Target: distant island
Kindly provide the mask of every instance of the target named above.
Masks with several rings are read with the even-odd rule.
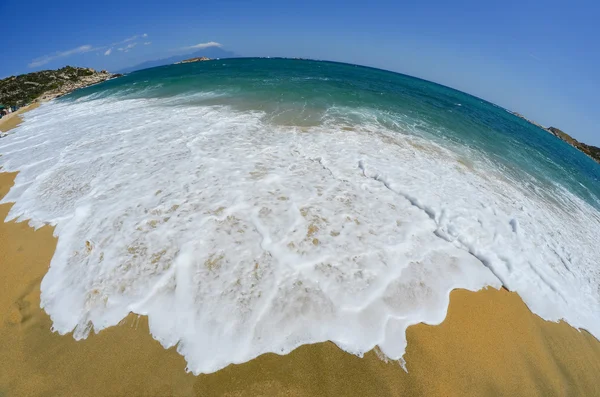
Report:
[[[569,144],[579,150],[593,159],[600,164],[600,148],[593,146],[577,141],[577,140],[561,130],[552,126],[547,128],[527,118],[521,114],[516,112],[508,111],[512,114],[548,132]]]
[[[85,87],[113,78],[121,76],[120,74],[112,74],[105,70],[99,71],[89,68],[67,66],[57,70],[48,70],[15,76],[13,76],[0,80],[0,105],[7,107],[16,108],[24,106],[34,101],[42,100],[40,101],[49,100],[67,94],[77,89]]]
[[[179,64],[192,63],[194,62],[209,61],[213,59],[207,57],[201,56],[203,57],[196,57],[187,59],[177,62],[173,63],[175,64]]]
[[[225,50],[219,47],[211,47],[188,53],[172,56],[165,58],[149,60],[139,64],[134,65],[118,70],[118,73],[128,73],[139,70],[161,66],[170,65],[180,62],[187,59],[206,57],[213,60],[231,58],[237,58],[240,56],[233,52]]]

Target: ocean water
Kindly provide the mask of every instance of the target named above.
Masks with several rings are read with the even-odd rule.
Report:
[[[284,354],[301,345],[329,340],[357,356],[378,346],[388,358],[403,361],[406,327],[421,322],[438,325],[445,317],[452,288],[504,287],[519,294],[533,312],[550,321],[563,320],[600,338],[600,164],[546,132],[485,101],[433,83],[385,71],[338,63],[274,59],[229,59],[144,70],[76,92],[25,114],[25,122],[0,142],[0,165],[7,171],[20,171],[14,187],[2,201],[15,203],[7,219],[27,220],[36,227],[52,223],[59,238],[57,249],[41,287],[41,304],[52,319],[54,331],[80,339],[118,323],[130,312],[148,315],[151,334],[167,348],[176,345],[192,373],[209,373],[267,352]]]

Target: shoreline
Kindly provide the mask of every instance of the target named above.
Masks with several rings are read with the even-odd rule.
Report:
[[[587,332],[578,330],[563,322],[555,323],[546,321],[531,312],[516,293],[489,288],[475,292],[453,289],[445,321],[438,325],[417,324],[409,327],[406,333],[408,343],[405,356],[408,373],[396,362],[384,362],[374,350],[361,358],[345,352],[330,342],[301,346],[285,356],[268,353],[248,362],[229,366],[215,373],[195,376],[185,372],[186,362],[173,348],[165,349],[149,334],[147,317],[130,314],[117,326],[109,328],[80,341],[74,341],[72,334],[62,335],[51,332],[51,320],[40,307],[40,283],[47,271],[57,243],[51,225],[34,230],[25,222],[3,222],[13,204],[0,204],[0,263],[2,274],[0,281],[0,339],[0,395],[241,395],[374,395],[600,395],[600,386],[596,379],[600,369],[600,342]],[[3,173],[0,167],[0,199],[8,192],[18,173]],[[9,119],[19,119],[10,129],[21,123],[19,115],[31,109],[24,108]]]
[[[14,128],[20,125],[23,121],[22,117],[19,117],[23,114],[40,106],[42,102],[37,99],[32,103],[23,107],[16,111],[0,119],[0,132],[5,133]]]
[[[40,283],[47,270],[57,242],[49,225],[34,231],[26,222],[16,222],[0,223],[2,278],[0,291],[0,307],[4,309],[0,325],[0,337],[4,342],[0,349],[0,391],[9,395],[123,395],[127,394],[160,395],[383,395],[480,395],[484,394],[529,395],[600,394],[596,376],[600,369],[600,343],[589,332],[576,330],[565,323],[547,322],[531,312],[516,293],[489,288],[476,292],[452,290],[446,319],[439,325],[416,324],[407,329],[406,373],[397,362],[384,362],[374,350],[361,358],[345,352],[330,342],[302,346],[285,356],[268,353],[246,363],[229,366],[213,374],[195,376],[185,372],[186,361],[173,349],[164,349],[149,333],[147,317],[131,314],[117,326],[92,334],[85,340],[75,341],[70,333],[62,336],[50,331],[52,321],[39,306]],[[17,173],[0,173],[0,196],[4,196],[13,183]],[[0,217],[4,220],[12,204],[0,204]]]

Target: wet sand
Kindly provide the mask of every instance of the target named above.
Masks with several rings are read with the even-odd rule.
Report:
[[[489,289],[477,292],[458,290],[452,292],[448,316],[441,325],[431,326],[420,324],[409,328],[407,333],[408,345],[405,357],[409,372],[405,372],[397,362],[383,362],[374,351],[360,358],[344,352],[330,342],[301,347],[286,356],[267,354],[242,365],[232,365],[216,373],[196,377],[185,372],[185,360],[172,349],[166,350],[150,336],[146,318],[131,315],[120,324],[78,342],[69,335],[62,336],[51,332],[51,320],[40,307],[40,283],[47,270],[56,245],[52,227],[47,226],[35,231],[25,223],[3,222],[12,204],[2,204],[0,210],[0,396],[40,396],[44,395],[111,396],[119,395],[140,396],[222,396],[264,395],[305,396],[326,395],[331,396],[442,395],[446,396],[483,395],[600,395],[600,343],[586,332],[580,332],[563,323],[549,323],[532,314],[517,294]],[[16,173],[0,173],[0,197],[4,196],[14,181]]]
[[[248,363],[230,366],[216,373],[196,377],[185,372],[185,361],[172,349],[166,350],[150,336],[146,318],[131,315],[119,325],[77,343],[70,335],[61,336],[50,331],[52,321],[39,306],[40,282],[47,270],[56,244],[52,228],[47,226],[35,231],[25,223],[0,223],[0,341],[0,395],[12,396],[33,395],[202,395],[281,395],[298,396],[333,395],[600,395],[600,343],[586,332],[580,332],[563,323],[549,323],[532,314],[516,294],[492,289],[475,292],[459,290],[452,292],[448,318],[439,326],[418,325],[408,328],[407,375],[396,362],[385,363],[372,351],[362,359],[344,352],[331,343],[323,343],[302,347],[285,356],[266,354]],[[1,173],[0,178],[0,195],[5,194],[16,174]],[[11,204],[0,205],[0,219],[5,219]]]
[[[0,121],[0,132],[6,132],[11,129],[16,127],[23,121],[20,116],[21,114],[34,109],[40,106],[40,102],[35,102],[31,104],[22,108],[15,112],[3,117]]]

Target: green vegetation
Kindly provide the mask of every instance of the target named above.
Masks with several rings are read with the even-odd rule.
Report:
[[[0,104],[8,106],[22,106],[32,101],[47,91],[52,91],[61,88],[66,82],[77,82],[80,78],[93,75],[96,73],[93,69],[67,66],[57,70],[48,70],[16,76],[13,76],[0,80]]]

